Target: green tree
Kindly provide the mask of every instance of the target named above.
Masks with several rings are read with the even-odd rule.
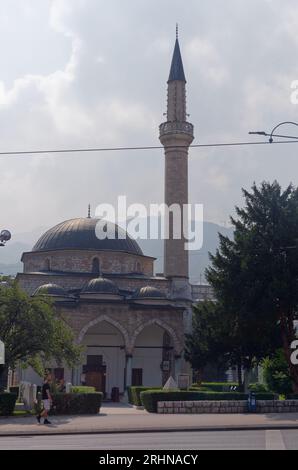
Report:
[[[221,320],[222,318],[219,304],[211,301],[205,301],[194,306],[193,311],[192,334],[186,334],[185,343],[185,358],[191,365],[194,371],[201,377],[205,366],[209,364],[220,366],[226,365],[227,361],[224,355],[225,351],[225,340],[227,331],[224,324]]]
[[[44,296],[31,297],[18,287],[17,283],[13,282],[8,286],[0,286],[0,338],[5,344],[5,365],[0,368],[0,382],[2,377],[2,384],[4,378],[7,374],[8,368],[14,368],[19,363],[26,365],[31,365],[40,372],[42,365],[54,359],[58,364],[66,363],[70,367],[78,363],[80,357],[81,349],[75,342],[73,332],[56,310],[51,300]]]
[[[241,209],[236,207],[237,219],[231,218],[234,229],[234,241],[220,235],[220,246],[215,255],[211,257],[211,266],[207,271],[207,278],[214,289],[218,300],[225,311],[230,312],[232,326],[235,330],[235,338],[239,341],[238,345],[244,367],[248,367],[254,356],[258,360],[273,353],[281,344],[289,368],[294,390],[298,391],[298,367],[291,363],[291,343],[296,337],[294,323],[298,306],[298,190],[290,185],[284,192],[276,181],[272,184],[264,182],[258,189],[254,183],[251,194],[244,189],[245,206]],[[231,350],[236,345],[231,342]]]

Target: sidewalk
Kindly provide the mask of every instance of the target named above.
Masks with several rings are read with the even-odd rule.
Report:
[[[137,410],[129,405],[104,403],[99,415],[85,416],[53,416],[51,420],[52,426],[39,425],[34,417],[18,417],[0,418],[0,436],[19,435],[70,434],[108,433],[157,432],[165,431],[169,432],[180,431],[209,430],[234,430],[249,429],[253,430],[262,429],[298,429],[298,413],[261,415],[257,414],[225,414],[193,415],[189,414],[181,415],[164,415],[150,414],[142,410]]]

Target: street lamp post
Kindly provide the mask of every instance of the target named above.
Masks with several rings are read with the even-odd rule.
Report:
[[[278,124],[274,127],[270,133],[268,133],[264,131],[250,131],[249,134],[252,135],[257,135],[268,136],[269,138],[269,143],[273,143],[273,137],[283,138],[290,139],[298,139],[298,136],[293,136],[285,135],[275,134],[275,131],[280,127],[284,125],[293,125],[298,127],[298,123],[291,121],[285,121]]]

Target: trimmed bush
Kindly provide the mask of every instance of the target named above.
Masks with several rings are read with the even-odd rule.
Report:
[[[101,406],[103,395],[101,392],[95,392],[93,393],[63,393],[53,394],[53,404],[51,414],[62,415],[67,415],[71,414],[75,415],[86,414],[97,414],[99,411]]]
[[[197,401],[210,400],[214,401],[229,400],[247,400],[248,395],[246,394],[235,392],[226,393],[222,392],[211,392],[179,391],[147,390],[140,393],[142,403],[147,412],[156,413],[157,411],[157,405],[158,401]]]
[[[80,394],[88,393],[92,393],[96,392],[96,391],[95,387],[89,386],[72,386],[71,389],[71,393]]]
[[[14,410],[16,401],[18,396],[14,393],[10,393],[6,392],[7,393],[0,393],[0,416],[9,416],[13,415]]]
[[[131,385],[130,387],[127,387],[128,402],[131,404],[133,404],[132,397],[131,387],[132,389]]]
[[[193,385],[187,390],[192,391],[203,391],[210,392],[210,390],[206,387],[202,387],[201,385],[201,387]]]
[[[237,383],[233,382],[228,383],[226,382],[204,382],[200,385],[205,388],[206,388],[211,391],[216,392],[229,392],[231,391],[231,387],[236,387],[236,389],[232,391],[238,392],[239,388]]]
[[[256,400],[273,400],[278,399],[278,395],[270,392],[265,392],[263,393],[255,393]]]
[[[132,387],[128,387],[128,395],[129,403],[130,403],[136,406],[142,406],[142,404],[140,396],[141,392],[149,390],[162,390],[162,388],[160,387],[155,387],[137,386],[130,386]]]

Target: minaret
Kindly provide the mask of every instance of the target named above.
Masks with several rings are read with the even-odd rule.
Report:
[[[175,45],[168,82],[167,113],[167,121],[160,125],[160,140],[165,150],[165,204],[169,207],[174,204],[180,205],[182,215],[183,205],[188,203],[188,149],[194,138],[193,133],[193,125],[186,121],[186,83],[178,38],[178,28],[177,28]],[[185,238],[174,239],[173,234],[173,221],[170,216],[169,229],[169,238],[164,241],[164,276],[171,278],[188,278],[189,274],[188,259],[188,251],[184,250]],[[183,227],[183,222],[181,219],[181,227]]]

